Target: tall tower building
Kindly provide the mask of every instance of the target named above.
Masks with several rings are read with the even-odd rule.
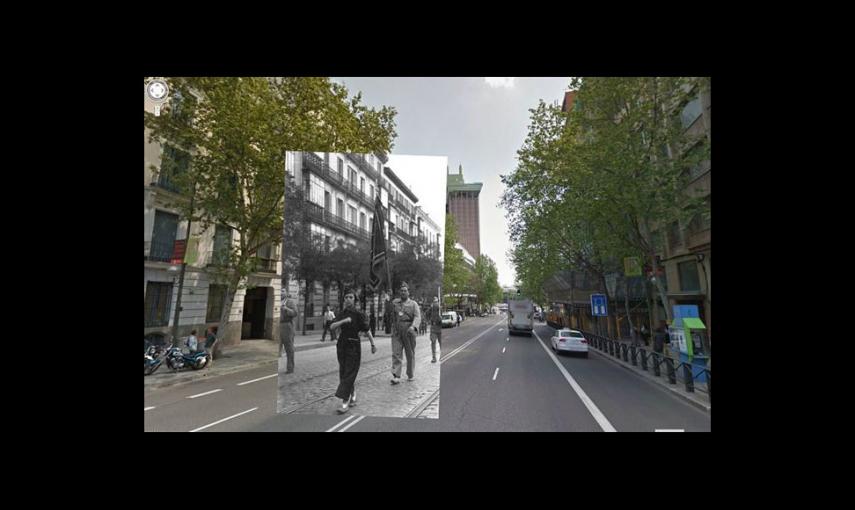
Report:
[[[482,183],[465,183],[461,163],[458,173],[448,175],[447,184],[447,203],[448,211],[454,219],[458,231],[459,241],[476,260],[480,254],[479,199]]]

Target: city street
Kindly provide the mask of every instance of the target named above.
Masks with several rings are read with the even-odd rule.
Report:
[[[275,360],[265,367],[146,393],[145,431],[341,431],[633,431],[678,430],[689,431],[710,431],[710,415],[673,395],[669,391],[611,362],[592,349],[588,359],[554,354],[547,345],[553,329],[536,322],[536,336],[508,336],[504,316],[468,319],[459,327],[443,329],[444,348],[441,360],[441,403],[439,396],[422,391],[391,406],[399,416],[413,416],[417,419],[384,418],[373,415],[379,404],[366,401],[344,415],[333,414],[336,399],[323,398],[334,391],[337,374],[331,376],[318,364],[317,375],[303,374],[304,379],[317,379],[316,414],[297,412],[277,413],[277,374]],[[388,381],[389,338],[378,339],[378,353],[372,356],[366,342],[363,346],[363,362],[356,390],[371,393],[403,389],[409,384],[427,384],[419,378],[428,374],[430,362],[429,341],[425,334],[418,339],[420,365],[416,368],[416,380],[392,388]],[[309,364],[310,356],[324,357],[335,348],[331,347],[298,353],[297,366]]]

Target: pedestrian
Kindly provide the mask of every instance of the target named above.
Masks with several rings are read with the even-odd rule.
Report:
[[[456,318],[457,326],[459,327],[461,320],[461,315],[460,313],[456,313]]]
[[[283,303],[280,315],[280,348],[279,355],[282,356],[283,350],[287,357],[286,374],[294,372],[294,348],[295,328],[293,322],[294,317],[297,315],[296,306],[289,293],[285,293],[285,302]]]
[[[427,331],[427,322],[426,320],[422,320],[419,327],[419,333],[420,335],[424,335]],[[425,306],[421,304],[420,309],[420,311],[423,317],[427,316],[426,315],[427,310],[425,310]]]
[[[642,324],[641,331],[641,336],[645,346],[649,346],[649,337],[650,335],[648,329],[646,328],[646,324]]]
[[[376,353],[376,347],[364,314],[356,307],[356,296],[354,291],[348,289],[344,294],[345,306],[331,325],[332,330],[340,329],[336,348],[339,365],[340,382],[336,391],[335,396],[342,399],[342,406],[336,411],[340,414],[347,412],[349,408],[355,406],[357,402],[357,398],[355,394],[355,383],[361,361],[361,348],[360,333],[365,333],[368,337],[371,344],[371,354]]]
[[[416,302],[410,299],[408,284],[404,281],[400,287],[400,298],[396,298],[391,304],[394,311],[394,325],[392,333],[392,350],[393,360],[392,369],[393,377],[391,381],[392,385],[400,383],[402,367],[402,350],[406,355],[408,381],[412,381],[414,376],[416,333],[421,322],[421,315],[420,310]]]
[[[663,326],[660,326],[655,332],[653,339],[653,350],[657,353],[662,354],[666,343],[670,343],[670,338],[669,340],[668,335]]]
[[[370,311],[369,328],[373,337],[376,335],[376,317],[373,304],[372,303]]]
[[[329,331],[331,341],[335,341],[335,337],[333,331],[331,331],[330,326],[335,318],[335,315],[332,311],[329,304],[325,304],[325,310],[323,315],[324,319],[323,333],[322,334],[321,342],[324,342],[327,334]]]
[[[190,354],[195,354],[198,352],[199,346],[198,340],[196,336],[198,330],[194,329],[191,332],[190,336],[187,337],[185,344],[189,349]]]
[[[430,330],[430,336],[432,356],[432,363],[436,363],[436,345],[438,342],[441,348],[442,318],[438,298],[434,296],[433,302],[429,310]]]
[[[217,326],[211,326],[207,328],[206,335],[206,340],[204,346],[204,350],[210,355],[209,358],[208,368],[210,369],[213,363],[213,354],[214,346],[218,340],[216,335],[217,331]]]

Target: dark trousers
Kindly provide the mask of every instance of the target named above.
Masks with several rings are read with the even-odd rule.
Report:
[[[361,342],[357,339],[345,339],[341,338],[338,342],[336,347],[339,366],[340,381],[335,396],[343,400],[348,400],[354,392],[354,387],[361,361]]]
[[[335,334],[334,332],[330,330],[330,326],[332,322],[333,321],[325,320],[324,325],[324,329],[322,335],[321,342],[325,341],[326,336],[327,332],[329,332],[331,341],[335,341]]]

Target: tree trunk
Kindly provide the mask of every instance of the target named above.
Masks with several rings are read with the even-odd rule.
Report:
[[[226,293],[217,333],[215,342],[212,348],[212,360],[219,358],[222,352],[222,336],[226,334],[226,330],[231,312],[231,310],[240,280],[240,276],[236,273],[228,280]]]
[[[637,342],[636,334],[634,325],[631,316],[631,311],[630,311],[628,294],[629,294],[628,282],[626,276],[623,276],[624,292],[624,302],[626,313],[627,319],[629,326],[630,335],[634,344]]]
[[[648,255],[654,277],[655,286],[661,298],[666,315],[666,320],[670,323],[672,319],[671,309],[668,305],[668,300],[666,292],[660,278],[656,277],[658,269],[654,248],[650,240],[651,238],[648,225],[646,220],[639,223],[639,227],[644,238],[649,247]],[[654,308],[655,306],[655,298],[654,300]]]
[[[302,335],[306,335],[306,324],[308,316],[309,302],[309,288],[310,284],[314,287],[314,281],[309,279],[305,280],[304,303],[304,313],[302,329]]]

